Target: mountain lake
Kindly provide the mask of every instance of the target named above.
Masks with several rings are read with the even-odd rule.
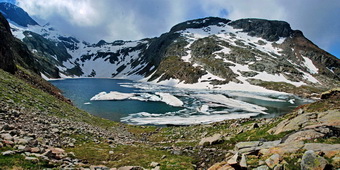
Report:
[[[138,125],[179,125],[202,124],[231,119],[255,117],[273,117],[288,113],[298,106],[304,104],[312,102],[311,100],[303,99],[293,95],[274,93],[256,93],[237,91],[208,90],[188,89],[177,88],[152,84],[120,79],[90,78],[75,78],[71,79],[50,80],[51,83],[63,91],[63,95],[68,98],[79,108],[97,116],[115,121]]]

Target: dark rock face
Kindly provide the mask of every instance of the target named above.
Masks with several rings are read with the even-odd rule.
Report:
[[[231,21],[223,18],[213,17],[208,17],[206,18],[205,18],[193,20],[188,21],[178,24],[171,28],[170,32],[174,32],[183,30],[191,28],[201,28],[209,26],[215,25],[219,26],[220,25],[226,24]]]
[[[321,94],[320,98],[323,99],[333,99],[340,100],[340,88],[336,88],[332,89]]]
[[[21,26],[27,27],[29,25],[39,25],[36,21],[31,18],[24,10],[10,3],[0,3],[0,10],[6,18],[16,23]]]
[[[34,72],[37,73],[37,68],[34,63],[34,60],[32,55],[26,46],[21,42],[13,37],[12,33],[11,35],[10,27],[6,19],[1,15],[0,16],[0,57],[1,59],[0,64],[0,68],[1,68],[6,71],[12,73],[12,74],[17,70],[16,65],[17,64]]]
[[[198,67],[194,67],[189,63],[182,60],[177,56],[171,56],[166,58],[160,63],[159,67],[149,80],[150,81],[154,80],[159,77],[161,78],[157,81],[159,82],[164,80],[168,80],[172,78],[174,79],[178,79],[187,83],[191,84],[193,83],[197,83],[199,78],[203,75],[207,73]]]
[[[287,38],[285,42],[280,46],[284,51],[283,52],[286,56],[284,57],[288,58],[293,61],[302,57],[303,56],[310,58],[313,62],[319,69],[319,74],[326,76],[339,81],[340,79],[340,60],[334,56],[325,51],[321,49],[312,42],[305,37],[301,31],[294,31],[291,36]],[[292,47],[296,53],[294,55],[292,51],[291,51]]]
[[[11,36],[12,36],[10,29],[10,27],[6,19],[0,14],[0,68],[8,72],[13,73],[17,70],[17,69],[14,62],[14,55],[12,51],[9,49],[12,47],[10,47],[8,42],[10,42],[12,38]]]
[[[279,40],[280,37],[286,37],[290,36],[293,32],[293,31],[288,23],[283,21],[274,21],[259,19],[239,19],[228,24],[231,26],[237,29],[243,29],[244,32],[248,32],[248,35],[253,36],[255,36],[263,38],[269,41],[275,41]]]
[[[40,55],[43,56],[48,55],[52,56],[56,56],[56,57],[59,62],[65,61],[73,57],[69,54],[68,54],[67,50],[64,44],[65,43],[56,42],[49,40],[38,34],[33,32],[27,31],[24,32],[25,37],[23,40],[23,41],[31,50],[34,49],[41,53]]]

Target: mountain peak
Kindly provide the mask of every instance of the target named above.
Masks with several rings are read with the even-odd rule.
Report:
[[[0,11],[4,16],[7,20],[11,21],[21,26],[26,27],[29,25],[39,25],[36,21],[31,18],[23,9],[15,5],[10,3],[3,2],[1,3],[0,4]]]
[[[219,25],[226,24],[232,20],[230,20],[226,19],[217,17],[205,17],[207,18],[197,19],[191,20],[180,23],[176,25],[171,28],[170,32],[174,32],[184,30],[190,28],[201,28],[214,25]]]
[[[280,37],[288,37],[295,31],[293,31],[288,23],[284,21],[270,20],[252,18],[249,18],[245,19],[241,19],[234,21],[230,22],[229,25],[236,29],[243,29],[243,32],[248,32],[248,35],[260,37],[269,41],[275,41],[279,40]]]

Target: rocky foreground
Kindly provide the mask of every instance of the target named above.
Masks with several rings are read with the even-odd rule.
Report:
[[[0,106],[0,166],[6,169],[42,169],[46,168],[69,169],[169,169],[303,169],[335,169],[340,168],[340,90],[336,89],[323,94],[323,99],[311,104],[302,106],[291,113],[279,118],[263,119],[245,119],[231,120],[205,125],[198,125],[178,127],[162,127],[132,126],[113,122],[88,115],[68,104],[60,104],[57,99],[50,99],[43,91],[33,98],[31,93],[38,92],[22,84],[26,83],[11,79],[11,75],[1,72],[1,88],[2,92]]]

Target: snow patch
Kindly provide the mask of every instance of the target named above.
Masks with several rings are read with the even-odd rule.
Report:
[[[305,60],[304,64],[308,69],[310,73],[315,74],[319,73],[318,72],[318,68],[314,65],[312,60],[308,58],[303,56],[304,62]]]

